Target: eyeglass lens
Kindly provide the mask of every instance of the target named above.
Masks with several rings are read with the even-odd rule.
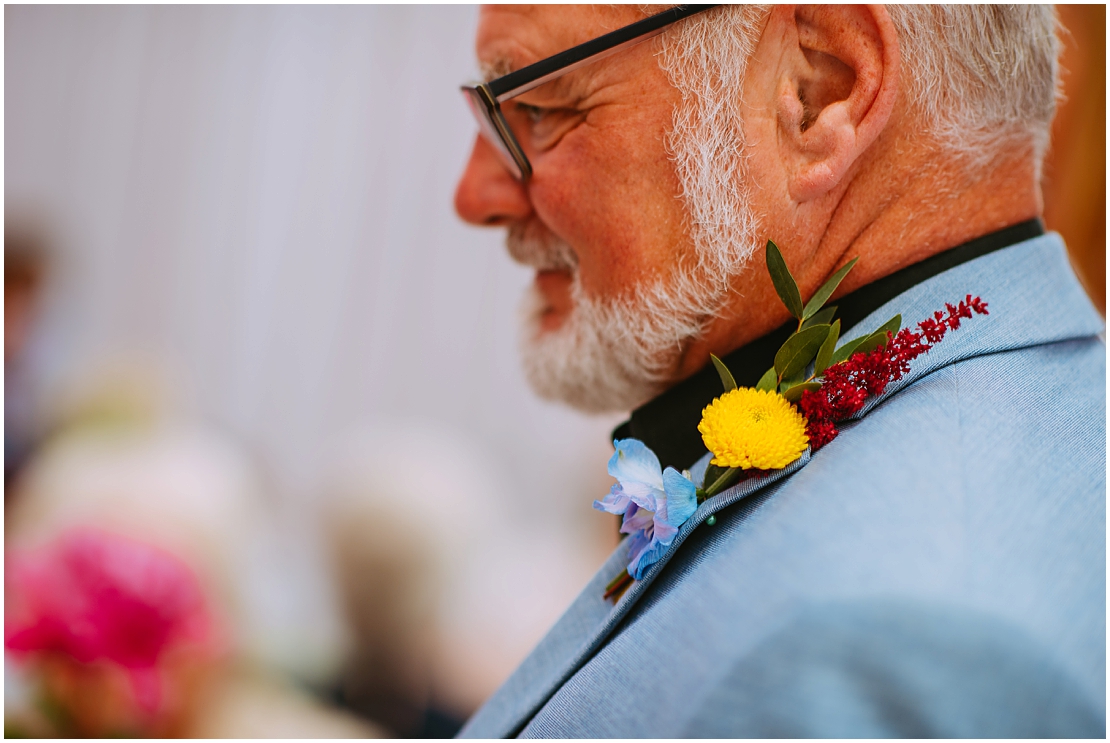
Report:
[[[520,165],[516,160],[493,118],[495,114],[483,99],[479,91],[472,88],[465,88],[466,98],[473,115],[479,124],[482,135],[497,153],[502,162],[516,180],[525,180],[525,175]]]

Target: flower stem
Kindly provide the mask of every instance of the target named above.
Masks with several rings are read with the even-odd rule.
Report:
[[[614,602],[618,600],[633,580],[626,568],[612,580],[606,587],[605,593],[603,595],[603,599],[613,598]]]
[[[707,499],[715,495],[728,486],[734,478],[739,469],[734,467],[728,469],[719,476],[716,481],[707,487],[704,492],[704,497]]]

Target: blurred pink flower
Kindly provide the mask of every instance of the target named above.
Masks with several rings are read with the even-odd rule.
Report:
[[[154,547],[116,535],[82,527],[68,532],[46,547],[32,553],[9,555],[6,573],[10,591],[5,630],[5,647],[16,653],[59,652],[85,664],[104,659],[121,667],[128,673],[137,704],[146,711],[155,712],[161,701],[162,687],[158,670],[159,660],[168,649],[183,642],[204,642],[210,634],[210,624],[200,585],[189,567],[176,557]]]

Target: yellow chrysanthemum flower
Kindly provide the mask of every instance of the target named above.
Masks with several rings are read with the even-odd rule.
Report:
[[[722,395],[703,410],[703,417],[698,427],[706,446],[714,455],[712,464],[723,467],[755,468],[765,470],[782,468],[798,459],[807,447],[806,418],[778,392],[743,388],[738,388]]]

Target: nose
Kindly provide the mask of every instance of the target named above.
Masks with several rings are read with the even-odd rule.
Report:
[[[514,179],[500,161],[489,143],[480,134],[476,140],[466,167],[457,185],[454,201],[455,209],[461,218],[472,224],[482,226],[494,226],[522,220],[531,215],[532,209],[525,186]]]

